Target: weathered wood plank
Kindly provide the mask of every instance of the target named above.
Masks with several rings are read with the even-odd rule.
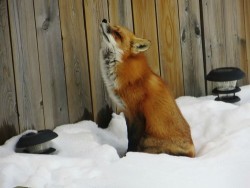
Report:
[[[61,35],[59,14],[58,1],[56,0],[51,1],[47,0],[34,0],[36,24],[39,56],[42,88],[44,110],[45,122],[45,127],[48,129],[52,129],[56,126],[67,123],[69,122],[68,111],[67,98],[64,65],[63,56]]]
[[[225,37],[226,57],[226,64],[229,66],[233,66],[240,67],[239,56],[237,48],[238,48],[237,43],[238,38],[237,31],[237,21],[236,2],[235,0],[225,0],[223,1],[224,13],[224,23],[225,31],[226,31],[224,35]]]
[[[184,87],[183,83],[182,64],[181,51],[180,40],[178,14],[178,7],[177,0],[156,0],[156,7],[158,27],[159,51],[160,55],[161,75],[169,84],[172,90],[175,97],[184,95]],[[150,24],[146,23],[151,27],[151,22],[149,21]]]
[[[133,31],[133,24],[132,11],[131,0],[109,0],[109,12],[110,20],[111,24],[116,24],[121,25],[127,28],[132,31]]]
[[[21,132],[27,129],[36,129],[40,130],[45,128],[44,124],[43,103],[41,88],[39,65],[38,57],[36,33],[33,2],[32,0],[18,1],[20,0],[8,0],[10,20],[11,32],[13,55],[15,74],[17,97],[19,115],[20,130]]]
[[[134,23],[134,31],[135,33],[138,37],[147,39],[151,41],[151,45],[149,49],[145,52],[146,55],[150,66],[155,73],[160,74],[159,61],[158,43],[157,34],[156,15],[155,8],[155,4],[154,0],[146,0],[148,1],[142,0],[132,0],[133,13]]]
[[[243,0],[237,0],[239,1],[232,0],[228,0],[228,1],[224,0],[225,14],[225,27],[226,35],[225,33],[226,41],[226,50],[227,62],[229,66],[233,66],[241,68],[243,71],[247,70],[246,57],[246,47],[244,41],[244,39],[245,31],[243,31],[244,17],[243,20],[241,14],[244,13],[244,7]],[[246,83],[246,79],[239,81],[238,85],[242,85]]]
[[[14,76],[13,69],[13,64],[10,39],[8,16],[7,0],[0,0],[0,145],[3,144],[6,140],[20,132],[19,131],[18,116],[17,111],[16,96]]]
[[[204,68],[203,58],[202,43],[202,39],[201,24],[200,15],[199,0],[178,0],[179,10],[179,19],[180,23],[181,41],[182,54],[183,72],[185,92],[185,95],[198,96],[205,95],[205,91]]]
[[[248,0],[244,0],[244,4],[243,5],[244,9],[243,10],[244,10],[245,22],[246,41],[246,58],[247,56],[246,67],[245,71],[247,75],[247,76],[245,84],[250,84],[250,10],[249,12],[250,8],[250,1]],[[240,11],[244,12],[242,10]]]
[[[102,20],[102,19],[106,18],[108,21],[108,6],[106,0],[101,1],[97,0],[84,0],[84,6],[86,23],[86,27],[88,46],[89,63],[90,71],[91,85],[92,97],[94,116],[95,121],[102,127],[107,126],[110,120],[112,110],[110,109],[112,105],[109,97],[107,93],[101,76],[99,61],[99,52],[101,41],[99,30],[99,26]]]
[[[205,50],[206,58],[206,74],[208,74],[212,69],[220,67],[227,66],[226,57],[225,31],[224,22],[224,13],[223,0],[203,0],[202,2],[204,29]],[[207,82],[207,83],[208,94],[212,94],[211,93],[213,86],[211,82]]]
[[[68,102],[69,114],[70,122],[75,122],[84,119],[92,119],[92,103],[90,86],[87,47],[83,10],[83,4],[82,0],[71,0],[67,1],[61,0],[59,1],[60,9],[61,27],[62,31],[63,45],[66,78],[67,84],[67,90]]]
[[[237,58],[238,56],[237,62],[239,63],[239,67],[246,73],[246,77],[243,79],[239,81],[239,85],[243,85],[247,84],[248,77],[247,68],[248,70],[247,57],[246,38],[245,22],[244,7],[244,0],[239,0],[234,2],[235,4],[235,13],[237,16],[236,25],[237,25],[236,29],[237,37],[236,35],[237,41],[236,39],[237,51]]]

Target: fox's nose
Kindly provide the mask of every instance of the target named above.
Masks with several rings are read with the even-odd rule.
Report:
[[[102,20],[103,23],[107,23],[107,20],[105,19]]]

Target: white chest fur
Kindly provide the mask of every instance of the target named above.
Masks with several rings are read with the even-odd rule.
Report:
[[[117,75],[116,70],[117,64],[122,63],[118,61],[116,49],[111,45],[107,45],[107,43],[103,43],[100,52],[100,65],[102,77],[107,88],[107,89],[109,96],[113,102],[115,102],[118,106],[123,108],[124,106],[124,104],[121,98],[114,92],[119,86],[117,80]]]

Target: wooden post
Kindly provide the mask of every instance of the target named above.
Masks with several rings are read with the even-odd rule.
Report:
[[[69,114],[70,122],[76,122],[80,120],[87,119],[93,119],[92,114],[93,114],[91,92],[89,76],[89,68],[88,61],[87,42],[85,29],[83,9],[83,4],[82,0],[59,0],[60,10],[61,26],[62,32],[63,46],[67,87],[68,102]]]
[[[184,83],[185,91],[185,95],[198,96],[205,95],[205,90],[204,67],[203,58],[202,41],[202,37],[201,24],[200,15],[199,0],[178,0],[179,10],[179,16],[181,39],[182,55],[183,69]]]
[[[33,0],[18,1],[20,0],[8,0],[9,7],[10,23],[12,44],[15,75],[17,97],[19,116],[20,130],[21,132],[27,129],[35,129],[39,130],[45,128],[44,124],[43,101],[41,88],[40,71],[38,56],[37,43],[35,22],[34,13]]]
[[[178,7],[177,0],[156,0],[156,7],[158,31],[158,37],[160,57],[161,75],[163,79],[167,81],[171,88],[175,97],[184,95],[183,75],[182,64],[181,52],[179,28],[178,11]],[[147,25],[151,25],[151,23]]]
[[[246,39],[246,54],[247,56],[246,67],[245,71],[247,75],[247,82],[245,83],[250,84],[250,10],[249,12],[250,8],[250,1],[248,0],[244,0],[244,5],[243,3],[244,10],[245,20],[244,18],[245,22]],[[240,21],[242,21],[241,19]]]
[[[56,0],[51,1],[47,0],[34,0],[37,35],[40,66],[42,88],[45,123],[45,127],[48,129],[52,129],[56,126],[67,123],[69,122],[68,111],[67,97],[66,88],[63,56],[61,35],[59,14],[58,1]]]
[[[109,10],[110,20],[111,24],[116,24],[121,25],[124,27],[126,27],[133,32],[133,24],[132,11],[131,0],[109,0]]]
[[[18,116],[17,111],[16,96],[14,76],[13,69],[13,62],[11,53],[11,48],[8,17],[7,0],[0,0],[0,145],[4,143],[8,139],[13,136],[19,133]]]
[[[159,60],[158,44],[157,31],[156,19],[155,4],[154,0],[132,0],[133,9],[134,27],[134,31],[135,33],[138,37],[147,39],[151,41],[151,45],[149,49],[145,52],[146,55],[150,66],[154,72],[160,75]]]

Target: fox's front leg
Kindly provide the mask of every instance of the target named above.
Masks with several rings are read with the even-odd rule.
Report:
[[[141,139],[144,134],[145,128],[145,123],[146,123],[145,119],[143,115],[137,115],[137,116],[131,119],[132,120],[127,120],[128,138],[128,151],[137,151],[138,149],[139,143]]]

